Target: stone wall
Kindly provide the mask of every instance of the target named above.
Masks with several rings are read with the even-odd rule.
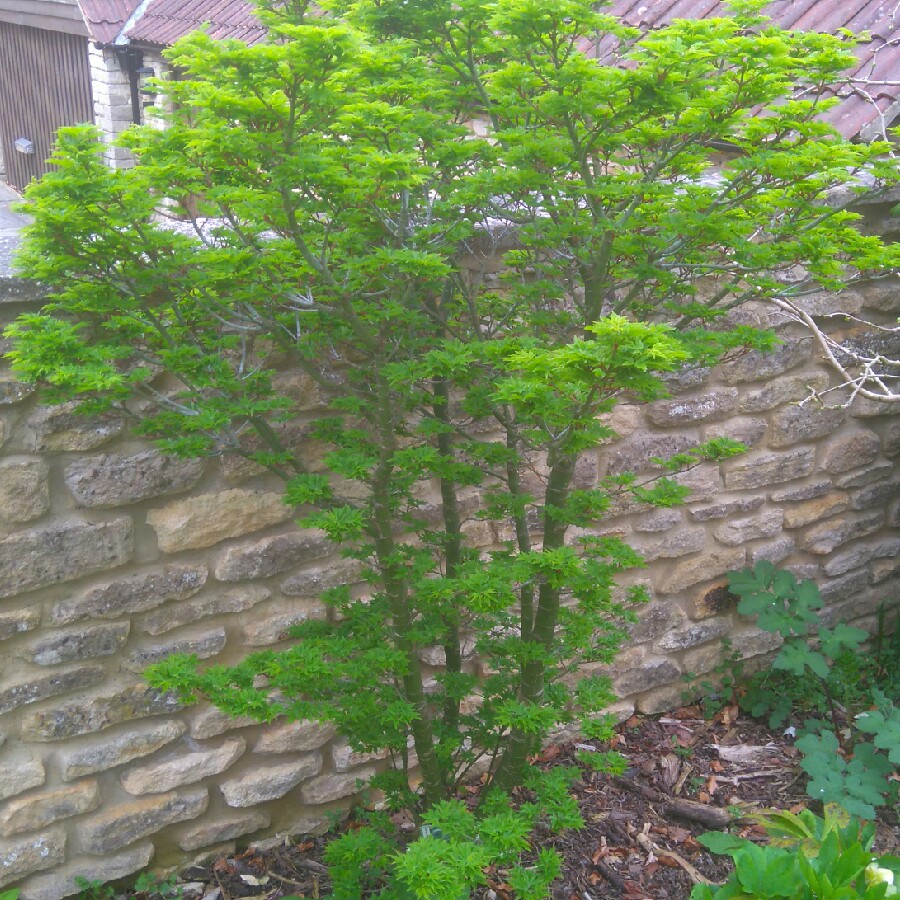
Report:
[[[265,726],[231,720],[207,706],[180,708],[175,698],[150,691],[138,674],[145,665],[174,651],[189,651],[208,661],[234,662],[251,648],[277,647],[292,624],[325,615],[318,592],[348,576],[346,568],[319,534],[294,527],[277,483],[231,462],[174,460],[138,443],[115,418],[90,422],[67,406],[41,407],[31,390],[0,370],[0,742],[0,886],[19,885],[25,900],[54,900],[75,891],[74,878],[112,880],[151,864],[164,867],[242,841],[321,828],[382,761],[353,753],[330,726],[306,722]],[[639,574],[655,591],[614,673],[621,711],[657,712],[680,702],[683,672],[707,673],[720,661],[725,634],[748,659],[772,651],[773,639],[736,614],[722,578],[726,571],[769,558],[819,582],[828,601],[827,617],[872,626],[879,604],[898,609],[897,573],[900,424],[885,408],[863,403],[848,410],[795,405],[831,379],[806,333],[790,324],[782,328],[783,347],[771,355],[748,354],[712,372],[692,369],[672,381],[673,396],[644,408],[623,405],[611,417],[623,439],[585,458],[578,473],[581,484],[590,485],[602,474],[651,468],[651,461],[716,435],[729,435],[750,444],[748,454],[720,465],[706,464],[683,476],[694,492],[683,509],[627,512],[602,524],[602,530],[623,534],[646,556],[649,566]],[[899,283],[884,282],[841,298],[841,306],[895,321],[900,302]],[[0,318],[8,320],[30,302],[21,285],[9,281],[0,297]],[[830,312],[835,298],[811,298],[817,313]],[[309,412],[319,401],[299,392],[298,406]],[[504,537],[484,527],[481,537],[488,544]],[[745,308],[744,321],[760,321],[761,311]]]

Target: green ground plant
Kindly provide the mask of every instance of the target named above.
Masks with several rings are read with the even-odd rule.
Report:
[[[805,716],[797,731],[796,746],[804,753],[800,764],[809,776],[807,791],[815,799],[828,803],[838,803],[852,815],[873,819],[876,807],[897,801],[896,783],[887,779],[900,764],[900,707],[894,704],[898,697],[885,694],[878,684],[881,677],[884,685],[895,685],[897,659],[888,657],[896,643],[883,635],[884,612],[881,616],[882,632],[875,654],[863,653],[862,646],[870,637],[867,632],[838,622],[832,629],[820,624],[818,611],[823,604],[816,584],[808,579],[803,581],[767,562],[759,563],[751,570],[729,573],[729,589],[740,598],[738,612],[755,617],[760,629],[781,635],[783,642],[768,671],[749,678],[741,694],[741,705],[755,716],[767,716],[770,726],[781,727],[792,717]]]
[[[170,98],[165,130],[138,127],[124,138],[138,165],[113,172],[103,162],[104,146],[92,129],[61,130],[51,173],[30,188],[22,271],[52,289],[44,312],[24,315],[7,332],[19,377],[44,383],[56,398],[80,397],[90,411],[124,415],[164,450],[185,456],[241,456],[280,476],[299,520],[329,537],[358,569],[364,593],[349,583],[324,592],[329,619],[302,627],[293,646],[257,653],[232,668],[172,657],[147,673],[156,688],[207,698],[232,715],[333,721],[358,751],[389,750],[393,763],[377,783],[423,822],[455,797],[459,784],[477,769],[505,796],[529,776],[528,760],[554,728],[576,722],[586,739],[608,737],[609,681],[577,676],[582,662],[611,663],[641,589],[614,601],[613,583],[642,560],[626,543],[603,534],[602,519],[643,505],[676,506],[689,492],[677,478],[685,468],[718,463],[741,449],[720,438],[661,463],[654,474],[593,478],[584,457],[617,436],[603,419],[622,398],[642,403],[667,395],[667,379],[689,364],[701,371],[726,355],[774,347],[774,335],[730,318],[734,307],[831,288],[892,269],[900,250],[856,229],[855,190],[862,169],[886,187],[898,179],[886,145],[846,143],[820,120],[825,90],[855,58],[846,38],[774,29],[758,13],[762,2],[735,2],[733,17],[678,22],[643,39],[586,0],[381,0],[331,0],[316,7],[299,1],[260,7],[271,40],[253,47],[191,35],[168,53],[180,77],[159,86]],[[499,276],[472,275],[471,259],[493,254]],[[607,64],[578,49],[601,36],[611,50]],[[475,871],[460,859],[459,889],[445,889],[448,900],[465,891]],[[480,834],[494,801],[487,791],[474,830]],[[823,199],[837,185],[848,189],[841,205]],[[475,537],[487,527],[495,542],[487,553]],[[526,897],[539,890],[521,873],[518,890]],[[437,672],[422,664],[425,653],[442,657]],[[321,395],[320,413],[310,413],[307,393]],[[299,395],[285,371],[306,378]],[[483,659],[484,678],[469,661],[473,651]],[[414,853],[436,852],[429,838]],[[407,871],[394,855],[389,871]],[[422,783],[409,788],[413,765]]]
[[[691,900],[709,900],[783,898],[798,900],[844,900],[857,897],[878,900],[900,894],[893,881],[900,880],[900,858],[886,855],[875,857],[872,852],[875,829],[873,824],[863,825],[837,807],[827,807],[821,818],[806,810],[798,814],[782,811],[765,814],[761,819],[772,839],[768,845],[760,845],[730,834],[712,833],[702,835],[698,840],[714,852],[731,856],[736,868],[724,886],[714,889],[705,885],[696,885],[691,894]]]

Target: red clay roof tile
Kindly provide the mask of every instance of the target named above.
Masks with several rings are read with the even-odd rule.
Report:
[[[92,38],[99,43],[112,43],[128,19],[138,6],[141,0],[79,0],[79,4]]]
[[[900,102],[900,2],[896,0],[772,0],[763,11],[775,24],[789,29],[812,30],[835,33],[844,27],[857,34],[870,33],[869,39],[856,48],[859,64],[848,72],[849,82],[837,91],[841,102],[823,116],[848,139],[866,131],[878,137],[899,111],[892,108]],[[621,17],[628,24],[645,29],[660,27],[677,18],[701,18],[729,14],[724,0],[614,0],[604,11]],[[610,51],[611,43],[602,40],[584,50],[602,58]],[[882,117],[890,110],[887,122]]]
[[[150,0],[146,10],[126,32],[128,39],[135,43],[166,47],[192,31],[203,29],[212,37],[217,39],[234,38],[249,44],[256,43],[264,37],[266,31],[254,14],[254,5],[246,0]]]

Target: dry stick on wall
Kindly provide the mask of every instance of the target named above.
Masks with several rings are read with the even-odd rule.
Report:
[[[885,382],[898,379],[900,375],[886,376],[875,369],[886,364],[900,368],[900,360],[889,359],[881,355],[865,356],[828,336],[808,313],[790,301],[782,298],[773,300],[774,304],[794,320],[805,325],[822,350],[829,365],[841,375],[843,383],[824,392],[814,392],[800,404],[822,399],[823,394],[846,388],[851,388],[850,398],[840,404],[841,408],[849,406],[856,397],[887,403],[900,403],[900,387],[893,389]],[[858,375],[852,374],[840,360],[839,354],[847,357],[862,370]],[[894,334],[900,332],[900,328],[886,328],[869,323],[864,323],[871,327]],[[866,385],[876,385],[880,390],[873,390]]]

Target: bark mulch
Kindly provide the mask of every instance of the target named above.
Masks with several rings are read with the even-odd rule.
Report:
[[[628,770],[617,778],[586,771],[574,786],[586,825],[583,829],[561,835],[537,834],[540,844],[557,848],[564,857],[563,876],[554,888],[553,900],[599,900],[606,897],[627,900],[684,900],[697,882],[722,883],[730,872],[730,860],[710,853],[696,840],[704,831],[729,829],[751,840],[765,840],[764,830],[750,818],[754,812],[773,807],[798,812],[812,803],[804,792],[805,777],[797,764],[798,753],[790,737],[738,714],[736,706],[723,708],[710,721],[703,718],[698,707],[689,706],[662,717],[632,717],[618,729],[615,748],[627,758]],[[234,900],[247,897],[271,900],[287,895],[309,898],[328,898],[331,885],[321,855],[329,837],[293,839],[275,847],[252,848],[180,874],[184,900]],[[880,814],[876,850],[900,854],[900,829],[895,811]],[[550,745],[536,762],[546,766],[574,763],[576,751],[597,749],[590,743]],[[491,886],[480,895],[485,900],[507,900],[501,873],[494,873]]]

